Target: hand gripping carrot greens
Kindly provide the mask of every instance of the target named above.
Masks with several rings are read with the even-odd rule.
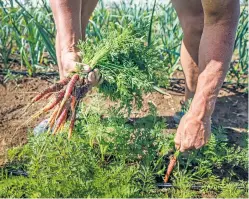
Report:
[[[47,105],[28,119],[27,123],[47,112],[52,111],[48,121],[49,127],[48,133],[56,134],[60,131],[63,132],[64,127],[68,126],[68,138],[71,138],[75,124],[77,120],[77,108],[79,103],[86,95],[91,88],[95,86],[93,82],[89,81],[88,74],[81,66],[89,66],[92,71],[97,72],[96,75],[99,81],[98,89],[104,96],[108,97],[112,100],[119,100],[120,104],[129,111],[131,111],[130,107],[133,102],[139,107],[141,106],[143,92],[148,92],[152,90],[156,74],[155,72],[155,68],[164,68],[162,57],[158,51],[156,45],[144,46],[145,41],[143,37],[139,37],[139,34],[135,34],[130,30],[124,30],[122,34],[115,32],[105,36],[101,41],[94,43],[89,40],[79,43],[78,47],[82,55],[82,63],[78,64],[76,73],[71,74],[69,77],[58,82],[44,90],[32,99],[28,107],[36,103],[41,100],[47,99],[54,96],[53,100]],[[67,124],[67,120],[70,120],[68,125]]]

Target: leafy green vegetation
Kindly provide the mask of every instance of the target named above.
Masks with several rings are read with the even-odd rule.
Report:
[[[0,179],[0,197],[185,197],[200,197],[206,194],[223,197],[247,197],[247,171],[248,167],[247,144],[247,136],[246,132],[239,147],[234,143],[229,142],[227,134],[223,128],[214,129],[211,139],[208,145],[199,150],[180,155],[178,163],[170,179],[174,187],[169,189],[158,189],[155,183],[162,182],[166,166],[169,161],[169,157],[174,151],[173,134],[165,134],[166,122],[158,117],[154,106],[150,103],[150,115],[131,121],[124,115],[122,110],[113,107],[105,108],[103,98],[97,93],[90,103],[81,105],[75,132],[71,140],[67,140],[66,133],[62,133],[57,136],[52,136],[45,133],[37,137],[30,137],[27,145],[9,150],[10,163],[2,171]],[[6,174],[12,168],[17,168],[27,171],[29,177],[13,176]],[[193,186],[202,186],[197,190],[192,190]]]
[[[131,110],[131,102],[140,108],[142,104],[142,96],[143,92],[147,92],[152,90],[154,84],[157,84],[159,79],[158,74],[165,74],[164,80],[167,80],[168,75],[166,71],[164,70],[165,62],[161,56],[160,52],[155,45],[145,46],[145,40],[134,30],[124,30],[121,34],[116,31],[111,32],[101,40],[96,43],[89,39],[79,44],[79,48],[81,51],[83,60],[82,62],[89,65],[92,68],[98,68],[105,79],[101,85],[99,90],[106,96],[115,101],[119,100],[121,104],[127,106],[129,113]],[[80,65],[79,70],[80,72]]]

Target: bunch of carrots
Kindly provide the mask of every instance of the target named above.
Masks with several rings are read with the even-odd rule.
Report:
[[[149,90],[152,84],[149,80],[151,76],[148,71],[147,66],[152,65],[146,63],[152,57],[144,46],[144,43],[142,39],[137,37],[132,31],[126,30],[121,34],[114,32],[110,34],[104,39],[96,43],[87,40],[79,44],[79,48],[83,56],[82,63],[79,63],[76,73],[73,74],[69,77],[62,80],[47,88],[33,98],[28,106],[29,107],[42,99],[52,98],[52,100],[44,107],[28,119],[24,125],[45,113],[52,111],[48,121],[49,127],[48,132],[50,132],[54,135],[61,131],[68,120],[70,120],[68,135],[69,139],[72,135],[76,118],[76,110],[80,100],[81,100],[94,85],[88,81],[88,74],[79,66],[84,65],[88,66],[93,70],[98,69],[100,76],[105,76],[105,81],[100,85],[99,89],[105,96],[118,101],[130,107],[130,103],[132,103],[133,99],[142,99],[142,90]],[[156,63],[154,59],[152,63]],[[152,49],[150,52],[154,52]],[[158,55],[158,61],[160,58]]]
[[[54,135],[58,133],[64,126],[70,115],[70,122],[69,127],[68,138],[72,137],[72,133],[76,117],[76,107],[80,99],[84,97],[91,87],[91,84],[83,78],[80,78],[80,74],[73,74],[72,76],[64,79],[47,88],[41,92],[31,100],[31,103],[27,106],[29,107],[35,103],[42,99],[47,99],[54,95],[52,100],[44,107],[32,116],[27,122],[27,123],[45,113],[53,109],[54,109],[48,121],[49,127],[48,131]]]

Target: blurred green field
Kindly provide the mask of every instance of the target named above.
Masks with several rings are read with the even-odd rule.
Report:
[[[35,7],[29,4],[22,5],[18,0],[12,0],[8,1],[0,1],[0,27],[0,61],[2,70],[6,71],[12,67],[13,61],[19,66],[14,69],[26,70],[30,76],[39,71],[52,71],[51,65],[56,64],[56,57],[54,45],[55,39],[55,28],[51,10],[46,0],[39,1]],[[99,3],[90,20],[86,33],[88,37],[95,42],[97,42],[102,39],[104,34],[115,29],[121,32],[130,26],[134,27],[147,38],[148,43],[155,43],[161,51],[165,61],[165,70],[168,76],[172,76],[175,70],[180,69],[179,60],[180,43],[182,38],[182,32],[175,12],[170,3],[165,4],[157,3],[153,11],[153,4],[135,4],[133,0],[127,1],[123,1],[105,6],[106,1],[99,1]],[[241,8],[241,15],[234,48],[234,53],[228,77],[228,80],[237,83],[237,85],[247,83],[248,57],[248,9],[245,3]],[[162,85],[164,80],[162,78]]]

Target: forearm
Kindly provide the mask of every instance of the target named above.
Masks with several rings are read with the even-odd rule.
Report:
[[[201,120],[210,119],[214,109],[216,100],[226,75],[229,68],[230,63],[233,51],[234,43],[239,16],[239,1],[218,1],[212,2],[211,7],[209,1],[203,1],[205,5],[203,5],[206,10],[205,14],[206,18],[204,21],[204,28],[201,40],[199,51],[199,61],[198,65],[200,70],[200,74],[198,78],[197,87],[196,92],[191,105],[190,112]],[[211,11],[216,9],[214,4],[218,4],[216,6],[224,9],[223,6],[227,8],[231,9],[231,11],[222,13],[218,12],[214,15]]]
[[[196,93],[194,97],[190,108],[190,112],[201,120],[206,118],[210,118],[213,112],[215,105],[216,100],[228,70],[228,64],[226,63],[218,62],[213,60],[209,62],[209,63],[206,67],[206,68],[199,76],[198,80]]]

